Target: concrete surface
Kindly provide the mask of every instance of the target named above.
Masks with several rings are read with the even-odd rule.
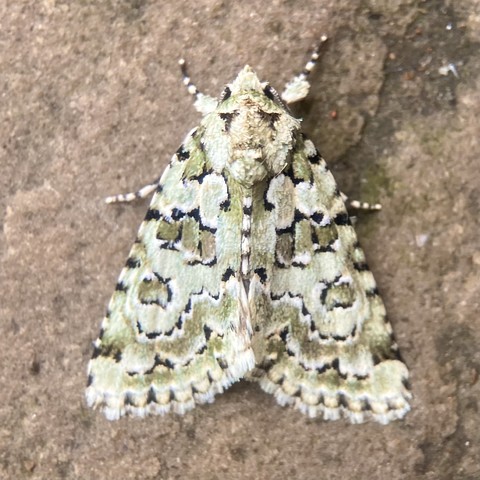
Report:
[[[278,0],[267,2],[215,0],[157,2],[145,0],[117,1],[4,0],[0,5],[0,200],[2,228],[0,238],[0,479],[412,479],[480,479],[479,377],[480,367],[480,243],[479,236],[480,181],[480,1]],[[312,80],[311,96],[296,111],[305,119],[304,128],[330,164],[342,189],[357,198],[383,203],[382,213],[358,216],[357,229],[385,301],[404,358],[412,372],[413,408],[404,421],[385,425],[311,421],[294,411],[281,408],[255,385],[241,381],[211,405],[198,408],[188,415],[124,420],[111,423],[84,405],[85,370],[106,304],[148,204],[109,206],[102,203],[105,195],[133,190],[158,176],[185,135],[200,119],[179,80],[178,57],[186,56],[192,77],[205,92],[216,95],[246,62],[279,89],[304,65],[310,47],[326,32],[331,38]],[[438,72],[450,62],[455,64],[460,78]]]

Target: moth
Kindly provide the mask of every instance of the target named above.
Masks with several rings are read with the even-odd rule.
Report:
[[[127,414],[143,417],[148,414],[185,413],[198,404],[208,403],[239,379],[255,380],[265,392],[273,394],[279,405],[290,405],[309,416],[335,420],[343,416],[355,424],[370,419],[383,423],[403,417],[409,409],[408,369],[400,358],[382,301],[346,209],[345,200],[321,155],[300,129],[300,121],[291,114],[287,105],[305,97],[309,88],[307,77],[319,56],[317,49],[301,74],[288,84],[281,97],[268,83],[262,83],[249,65],[243,68],[217,101],[200,93],[191,82],[182,63],[185,84],[197,100],[196,107],[205,117],[187,136],[159,180],[135,193],[110,197],[108,201],[126,201],[155,192],[109,304],[89,365],[86,399],[89,406],[101,408],[110,421]]]

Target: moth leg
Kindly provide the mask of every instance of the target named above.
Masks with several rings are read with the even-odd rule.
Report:
[[[382,209],[382,205],[378,203],[372,204],[365,202],[357,200],[349,200],[348,196],[346,195],[342,192],[340,192],[343,200],[346,205],[351,208],[357,210],[378,211]]]
[[[191,80],[186,68],[186,63],[183,58],[178,61],[180,66],[182,75],[182,79],[183,83],[187,88],[188,93],[195,97],[194,107],[195,107],[197,111],[204,115],[213,111],[214,111],[218,103],[216,99],[200,92],[196,86]]]
[[[156,190],[159,184],[160,177],[150,184],[144,186],[138,190],[134,192],[130,192],[123,194],[118,194],[106,197],[105,202],[109,204],[111,203],[115,203],[130,202],[137,199],[141,199],[145,198],[149,195]]]
[[[288,104],[296,102],[303,99],[307,96],[310,86],[309,82],[307,80],[308,77],[318,61],[320,50],[327,40],[327,36],[323,35],[320,40],[320,42],[313,51],[309,60],[305,65],[301,73],[293,78],[290,82],[287,83],[281,97],[284,102]]]
[[[374,211],[378,211],[382,209],[382,205],[378,203],[373,204],[367,203],[369,202],[364,202],[357,200],[351,200],[348,202],[348,206],[354,209],[361,210]]]

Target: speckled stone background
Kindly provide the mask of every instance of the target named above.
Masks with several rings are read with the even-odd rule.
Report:
[[[268,2],[213,0],[163,2],[150,0],[107,1],[6,0],[0,3],[0,256],[0,479],[403,479],[478,480],[480,476],[480,276],[480,0],[445,1],[385,0],[273,0]],[[192,76],[203,91],[216,95],[246,62],[279,89],[305,64],[309,50],[324,32],[331,37],[312,80],[311,95],[295,111],[304,118],[304,128],[328,161],[342,189],[351,196],[384,204],[381,214],[358,215],[357,230],[382,292],[403,356],[410,368],[414,401],[406,419],[387,426],[311,420],[282,407],[255,385],[240,381],[211,405],[200,407],[187,415],[123,420],[112,423],[86,408],[83,397],[88,359],[110,294],[148,204],[105,206],[104,196],[138,188],[159,175],[185,135],[200,119],[180,81],[177,59],[186,56]],[[460,76],[439,73],[451,62]]]

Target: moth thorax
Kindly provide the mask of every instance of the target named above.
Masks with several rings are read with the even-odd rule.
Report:
[[[297,120],[287,114],[280,111],[278,107],[267,108],[249,97],[242,100],[240,107],[233,112],[225,112],[221,114],[228,127],[228,138],[230,157],[228,161],[228,168],[235,179],[244,186],[250,187],[266,178],[271,178],[279,174],[285,166],[286,152],[290,151],[293,144],[293,133],[299,125]]]
[[[229,169],[233,177],[241,184],[247,187],[250,187],[261,181],[267,176],[268,172],[264,154],[261,148],[253,148],[234,151]]]
[[[228,169],[233,178],[242,185],[249,188],[267,178],[273,178],[283,171],[289,160],[289,152],[277,152],[273,154],[268,149],[260,147],[250,148],[238,149],[233,151]]]

